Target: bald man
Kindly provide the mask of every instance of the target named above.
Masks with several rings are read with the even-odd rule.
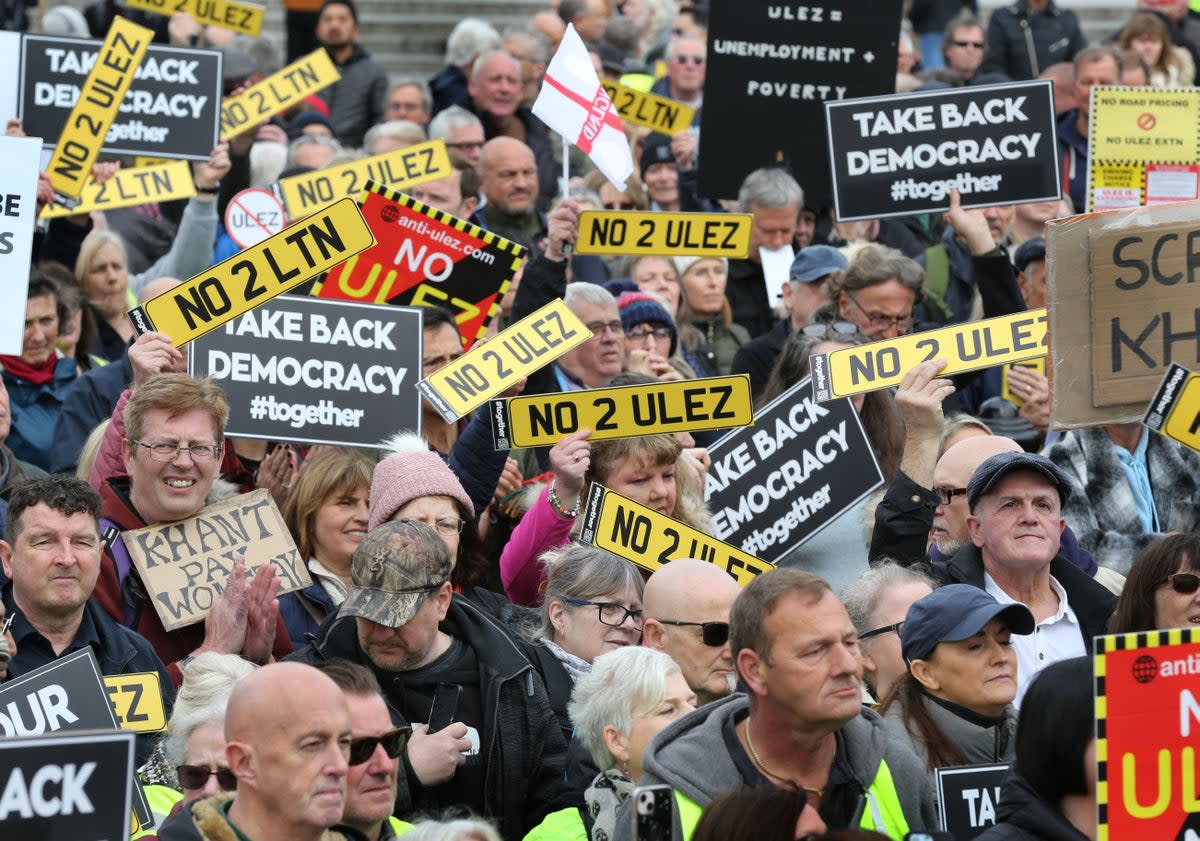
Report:
[[[320,841],[327,829],[340,822],[346,799],[346,783],[352,726],[345,695],[332,680],[310,665],[293,662],[267,664],[238,682],[229,701],[225,719],[226,759],[238,782],[236,795],[223,794],[199,800],[166,822],[159,836],[164,841],[190,841],[213,838],[241,838],[250,841]]]
[[[966,501],[966,486],[979,465],[992,455],[1022,449],[1014,440],[1001,436],[974,436],[961,441],[939,454],[944,424],[942,402],[954,392],[954,383],[938,375],[946,363],[940,358],[916,365],[902,381],[895,398],[905,424],[905,442],[900,467],[876,510],[869,557],[872,566],[888,558],[907,566],[921,563],[944,564],[956,551],[971,542],[965,521],[969,513]],[[1098,567],[1091,555],[1080,546],[1068,523],[1062,535],[1059,553],[1089,575],[1095,575]]]
[[[496,137],[486,142],[482,149],[477,167],[480,181],[480,190],[484,203],[471,220],[496,233],[525,242],[531,242],[546,230],[545,217],[537,210],[536,203],[538,195],[538,169],[533,150],[523,142],[509,137]]]
[[[687,683],[696,694],[699,704],[705,704],[729,695],[736,686],[736,676],[729,641],[729,611],[742,590],[729,574],[710,563],[693,559],[677,559],[653,572],[646,584],[642,599],[645,621],[642,640],[646,646],[665,652],[677,662]]]

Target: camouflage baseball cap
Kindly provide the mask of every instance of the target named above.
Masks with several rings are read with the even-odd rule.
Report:
[[[402,519],[382,524],[369,532],[352,555],[352,586],[340,610],[340,615],[361,617],[377,624],[394,628],[403,626],[411,620],[426,598],[449,580],[452,566],[446,544],[431,527],[413,520]]]

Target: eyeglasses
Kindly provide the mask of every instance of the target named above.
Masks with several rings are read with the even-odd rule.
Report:
[[[459,518],[441,518],[431,525],[442,537],[451,537],[461,533],[465,523],[465,521]]]
[[[222,444],[203,444],[181,445],[166,443],[149,444],[135,440],[131,443],[149,450],[152,459],[157,462],[168,463],[176,461],[184,451],[188,453],[194,463],[210,463],[218,459]]]
[[[624,330],[622,322],[619,319],[607,322],[595,321],[586,323],[585,325],[589,331],[598,336],[607,330],[615,335],[624,335]]]
[[[1195,593],[1200,587],[1200,575],[1185,572],[1183,573],[1176,573],[1166,577],[1161,583],[1169,586],[1177,593],[1183,595],[1190,595]]]
[[[480,150],[484,144],[484,141],[462,141],[458,142],[447,142],[444,144],[447,148],[461,151]]]
[[[387,756],[392,759],[396,759],[405,748],[412,734],[412,729],[408,727],[394,729],[379,736],[363,737],[352,739],[350,743],[348,765],[355,766],[363,764],[370,760],[375,751],[377,746],[382,745]]]
[[[692,64],[696,66],[703,65],[707,59],[703,56],[688,56],[678,55],[673,58],[674,62],[681,65],[685,65],[690,62]]]
[[[948,506],[951,505],[955,497],[968,493],[968,489],[964,488],[933,488],[934,492],[938,494],[942,505]]]
[[[237,778],[229,768],[212,769],[206,766],[201,766],[184,764],[176,767],[177,777],[181,786],[185,789],[198,790],[204,787],[211,776],[215,775],[219,786],[224,791],[228,792],[237,790]]]
[[[651,335],[657,340],[669,339],[671,336],[671,330],[666,327],[656,327],[648,329],[639,327],[633,329],[625,332],[626,337],[636,341],[640,341]]]
[[[859,635],[860,641],[892,632],[898,632],[904,623],[900,622],[885,626],[865,632]]]
[[[894,327],[901,332],[906,332],[913,326],[914,320],[911,314],[901,317],[872,314],[865,310],[852,293],[845,291],[847,298],[866,316],[871,327],[880,330],[884,330],[890,327]]]
[[[802,334],[809,337],[821,339],[832,336],[854,336],[859,334],[858,326],[852,322],[842,321],[832,321],[834,322],[808,324],[801,328]]]
[[[953,40],[951,45],[961,48],[968,48],[983,49],[985,45],[983,42],[975,41]]]
[[[694,622],[667,620],[658,620],[661,624],[675,626],[693,626],[701,628],[702,642],[709,647],[721,647],[729,641],[729,622]]]
[[[586,606],[593,606],[597,608],[599,621],[603,624],[613,627],[621,627],[627,620],[632,619],[634,626],[640,629],[643,625],[643,611],[630,609],[619,604],[586,600],[573,598],[564,598],[566,602],[577,607]]]

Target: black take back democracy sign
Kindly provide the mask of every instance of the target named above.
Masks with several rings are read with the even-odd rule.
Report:
[[[134,737],[133,733],[111,732],[107,733],[80,733],[0,740],[0,823],[5,841],[113,841],[129,835],[129,807],[133,791]]]
[[[849,399],[819,405],[812,397],[807,377],[755,414],[755,425],[733,431],[709,448],[712,465],[706,485],[706,498],[713,517],[715,536],[773,564],[882,484],[882,475],[858,415]]]
[[[935,769],[936,783],[936,793],[943,830],[949,832],[958,841],[970,841],[996,822],[998,805],[1003,781],[1010,767],[1004,764],[989,764]]]
[[[872,0],[867,10],[861,0],[828,0],[817,5],[743,2],[739,0],[714,0],[711,4],[699,158],[700,194],[714,198],[735,198],[746,175],[759,168],[780,165],[788,167],[804,189],[806,205],[815,209],[832,205],[832,188],[826,169],[813,163],[826,159],[824,101],[883,94],[894,90],[901,0]]]
[[[188,359],[193,375],[210,376],[227,391],[231,408],[226,435],[282,441],[373,447],[397,429],[419,429],[422,405],[414,384],[422,376],[422,320],[420,309],[345,302],[283,294],[195,340]]]
[[[825,103],[828,114],[828,152],[834,184],[835,207],[839,220],[882,218],[948,209],[951,189],[958,188],[964,206],[986,206],[1056,199],[1061,195],[1052,86],[1048,80],[974,87]]]
[[[216,51],[152,45],[148,48],[101,149],[104,153],[207,160],[218,139],[222,85],[222,54]],[[97,59],[101,41],[34,35],[22,37],[19,109],[23,129],[28,136],[41,137],[48,148],[57,142],[85,79]]]

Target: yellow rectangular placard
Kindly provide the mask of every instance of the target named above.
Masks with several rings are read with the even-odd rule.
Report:
[[[107,676],[102,679],[118,720],[121,729],[142,733],[158,732],[165,729],[167,722],[165,708],[162,697],[160,676],[155,671]]]
[[[602,255],[653,255],[742,258],[748,256],[752,215],[746,214],[665,212],[585,211],[580,216],[576,253]]]
[[[468,353],[417,383],[417,388],[448,422],[453,422],[509,388],[522,378],[550,363],[569,350],[591,338],[593,334],[566,305],[561,299],[557,299],[508,328],[487,343],[477,343]]]
[[[264,8],[258,4],[242,2],[238,0],[124,0],[127,6],[161,14],[169,17],[180,12],[189,14],[201,24],[211,25],[238,33],[256,37],[260,34],[263,24]]]
[[[350,257],[374,245],[375,239],[356,202],[346,198],[189,279],[178,286],[129,311],[128,316],[139,334],[153,330],[165,333],[176,347],[180,347],[278,295],[339,264]]]
[[[1159,388],[1150,404],[1143,422],[1147,427],[1200,452],[1200,374],[1191,371],[1177,363],[1172,363]]]
[[[1009,383],[1009,374],[1013,367],[1018,366],[1024,367],[1044,376],[1046,371],[1046,360],[1044,356],[1022,362],[1010,363],[1004,366],[1001,373],[1001,397],[1019,407],[1023,405],[1024,400],[1012,392]]]
[[[65,216],[173,200],[192,197],[196,193],[190,165],[187,161],[173,160],[160,165],[140,167],[118,171],[116,175],[99,185],[90,180],[84,189],[76,206],[70,209],[57,205],[47,207],[41,215],[41,219],[51,219]]]
[[[291,219],[302,218],[345,195],[359,196],[369,180],[396,189],[402,189],[447,177],[454,171],[443,140],[437,139],[355,161],[336,167],[293,176],[277,182],[276,191],[284,203]]]
[[[651,93],[639,91],[608,80],[602,80],[601,85],[609,96],[622,120],[630,124],[647,127],[656,132],[669,135],[685,130],[690,126],[695,114],[695,109],[680,102]]]
[[[494,445],[497,450],[552,445],[565,436],[582,429],[591,429],[590,441],[639,436],[647,434],[718,429],[753,425],[753,405],[748,374],[549,394],[527,395],[493,401],[490,410]]]
[[[608,551],[652,572],[673,560],[688,558],[707,561],[725,570],[743,587],[760,574],[773,570],[774,566],[729,544],[616,493],[598,484],[593,484],[589,490],[587,503],[582,513],[583,526],[580,532],[580,541]]]
[[[941,358],[948,361],[940,376],[945,376],[1045,356],[1047,351],[1047,311],[1043,308],[899,337],[814,356],[810,361],[814,398],[820,402],[897,386],[911,369],[921,362]]]
[[[1153,161],[1165,163],[1196,163],[1200,150],[1200,92],[1187,89],[1171,89],[1094,86],[1091,90],[1091,126],[1089,132],[1089,159],[1096,162],[1133,161]]]
[[[65,124],[47,167],[51,185],[65,205],[73,205],[85,188],[110,127],[134,78],[134,74],[153,38],[153,31],[116,16],[110,27],[92,68],[84,82],[77,100]]]
[[[220,134],[221,140],[227,140],[264,121],[339,80],[340,74],[330,58],[326,50],[322,47],[290,64],[281,70],[257,83],[237,96],[224,100],[221,106]]]

